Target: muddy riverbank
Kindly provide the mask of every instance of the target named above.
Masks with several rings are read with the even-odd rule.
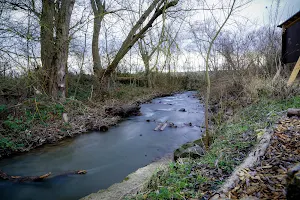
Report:
[[[100,104],[94,104],[91,102],[89,106],[84,105],[80,102],[71,100],[66,104],[65,108],[67,113],[68,119],[67,123],[61,119],[51,119],[45,127],[45,123],[39,123],[32,126],[24,131],[21,131],[17,134],[11,133],[9,137],[11,141],[11,145],[16,144],[18,145],[16,147],[4,148],[0,148],[0,159],[22,154],[30,151],[35,148],[40,147],[46,144],[55,144],[69,138],[72,138],[81,134],[93,131],[106,131],[106,129],[115,125],[125,118],[122,116],[113,116],[106,113],[105,109],[109,107],[118,107],[148,102],[155,98],[173,95],[172,93],[156,92],[136,98],[132,101],[127,102],[107,101]]]

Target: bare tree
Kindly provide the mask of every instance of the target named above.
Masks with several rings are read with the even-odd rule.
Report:
[[[155,45],[153,39],[150,33],[149,36],[150,37],[148,42],[143,38],[138,41],[139,50],[145,67],[145,76],[147,81],[147,87],[152,87],[151,80],[151,74],[152,68],[150,68],[150,63],[151,59],[155,53],[160,47],[160,45],[164,42],[163,38],[164,32],[163,34],[164,28],[164,24],[162,27],[161,34],[157,43]]]
[[[108,86],[108,77],[114,72],[122,58],[123,58],[135,43],[141,38],[142,38],[147,30],[152,27],[153,22],[169,8],[174,6],[178,4],[178,0],[169,1],[165,0],[154,0],[148,8],[141,16],[139,19],[132,28],[123,42],[115,57],[106,69],[107,70],[103,70],[101,78],[101,82],[103,82],[104,86],[104,87]],[[144,22],[145,22],[147,18],[154,10],[156,10],[155,11],[152,16],[149,20],[143,28],[142,26]]]
[[[49,94],[56,98],[63,100],[66,98],[66,79],[68,54],[69,40],[69,30],[72,11],[76,0],[62,0],[58,1],[42,0],[42,9],[40,22],[41,30],[41,58],[44,71],[44,86],[48,94]]]
[[[204,139],[206,148],[208,148],[209,147],[211,142],[210,139],[209,128],[209,124],[208,120],[209,116],[208,110],[209,104],[210,91],[210,87],[211,83],[210,84],[209,69],[209,59],[213,44],[214,44],[214,42],[217,38],[223,28],[227,22],[229,18],[234,10],[234,5],[235,7],[236,0],[233,0],[233,3],[232,3],[228,13],[224,21],[213,36],[209,44],[208,50],[206,55],[205,64],[207,87],[205,102],[205,125],[206,129],[205,133],[205,137]]]

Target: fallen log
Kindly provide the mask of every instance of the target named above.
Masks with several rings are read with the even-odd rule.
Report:
[[[168,123],[166,122],[160,127],[160,131],[162,131],[167,127]]]
[[[111,116],[120,116],[124,118],[124,117],[128,117],[134,115],[139,115],[140,113],[140,106],[137,104],[133,104],[131,105],[127,105],[115,107],[109,107],[105,109],[105,113]]]
[[[290,108],[287,110],[287,115],[288,117],[297,116],[299,117],[300,115],[300,109]]]
[[[88,172],[85,170],[79,170],[67,172],[50,177],[52,173],[50,172],[43,175],[37,176],[14,176],[8,175],[1,170],[0,171],[0,179],[16,182],[37,182],[42,181],[47,178],[53,178],[57,177],[70,175],[75,174],[85,174]]]
[[[161,128],[163,124],[161,123],[159,123],[154,130],[155,131],[161,130],[159,129]]]

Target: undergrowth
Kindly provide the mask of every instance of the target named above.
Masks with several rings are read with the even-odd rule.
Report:
[[[274,100],[267,98],[262,98],[257,102],[247,107],[242,109],[230,120],[222,124],[215,130],[214,137],[214,141],[210,148],[204,156],[198,159],[180,159],[175,163],[171,163],[166,169],[156,172],[142,191],[132,199],[178,199],[199,198],[208,199],[211,194],[217,189],[232,172],[236,166],[240,164],[247,155],[249,151],[255,144],[260,133],[265,131],[275,123],[286,109],[293,107],[300,107],[300,96],[298,95],[285,100]]]
[[[0,105],[0,120],[1,124],[0,129],[0,148],[3,150],[8,149],[15,150],[24,146],[24,144],[16,139],[19,136],[36,125],[39,124],[46,127],[54,121],[62,118],[62,114],[65,109],[65,105],[51,100],[44,96],[39,95],[33,98],[29,98],[22,102],[16,105],[11,106],[3,105],[5,104]]]

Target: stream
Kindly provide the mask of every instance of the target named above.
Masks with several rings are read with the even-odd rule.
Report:
[[[82,169],[87,170],[87,174],[83,175],[73,175],[50,178],[40,182],[17,183],[0,180],[0,199],[10,200],[19,199],[25,200],[40,199],[45,200],[62,199],[66,200],[71,199],[78,199],[101,189],[105,189],[114,183],[121,182],[127,175],[148,164],[171,153],[177,148],[184,143],[198,139],[202,133],[201,127],[204,121],[204,107],[195,96],[196,92],[190,91],[167,97],[157,98],[151,101],[151,103],[141,105],[141,109],[142,115],[130,117],[115,126],[110,128],[107,132],[93,132],[81,135],[74,138],[65,140],[55,145],[45,145],[28,153],[0,160],[0,169],[10,175],[31,176],[44,174],[50,172],[54,175],[58,174],[71,170],[77,170]],[[162,131],[153,131],[158,123],[166,121],[171,122],[178,126],[177,128],[167,127]],[[183,108],[188,112],[182,112],[178,110]],[[192,126],[188,125],[192,122]]]

